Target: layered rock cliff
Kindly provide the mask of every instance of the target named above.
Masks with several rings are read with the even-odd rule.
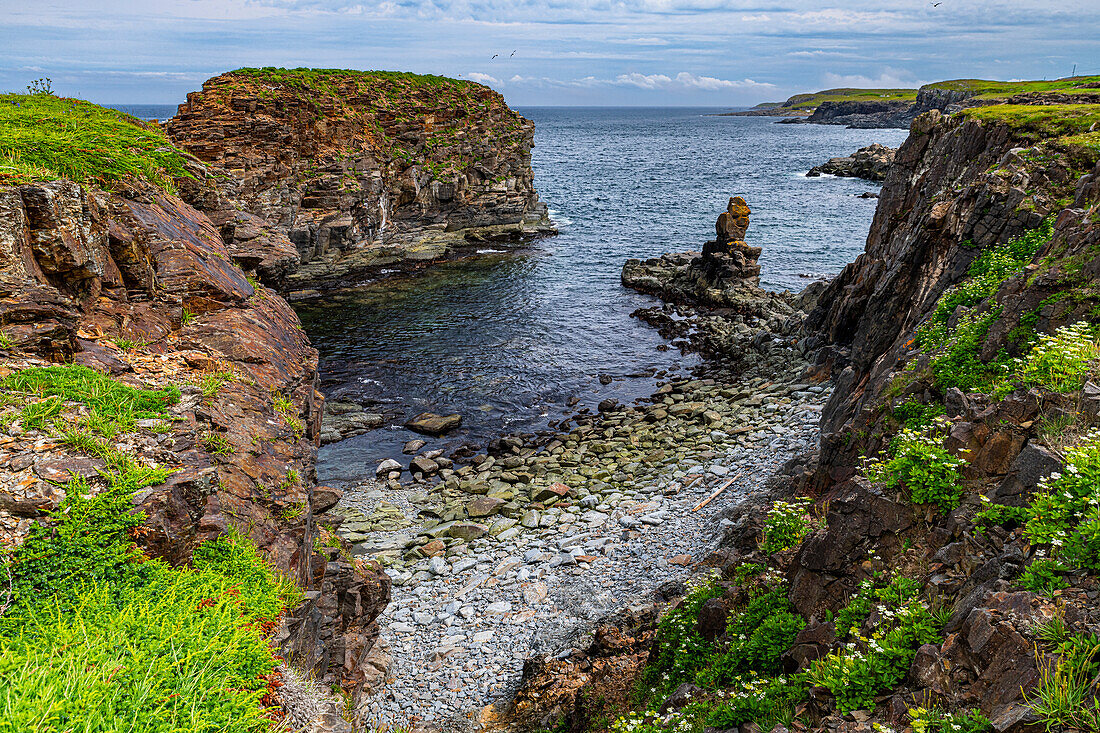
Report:
[[[348,284],[381,268],[440,259],[471,243],[486,240],[516,241],[552,230],[534,187],[531,159],[534,124],[508,108],[500,94],[482,85],[440,77],[398,73],[327,70],[243,69],[214,77],[193,93],[166,127],[172,140],[204,162],[207,172],[201,181],[181,187],[182,196],[208,215],[221,232],[234,257],[269,285],[287,291]]]
[[[76,478],[94,495],[112,483],[112,471],[134,471],[143,477],[132,501],[146,519],[133,536],[145,553],[175,565],[186,564],[200,543],[236,531],[253,540],[271,565],[305,590],[305,603],[289,612],[276,638],[285,656],[328,685],[338,685],[355,698],[364,692],[369,654],[379,630],[373,621],[389,600],[389,578],[378,568],[343,560],[339,541],[321,524],[321,514],[337,502],[340,493],[316,485],[315,461],[323,396],[318,392],[317,357],[290,306],[273,291],[252,280],[236,265],[215,223],[172,192],[193,183],[180,166],[184,161],[155,130],[148,130],[149,150],[112,148],[113,142],[143,128],[141,123],[74,99],[46,103],[31,124],[45,128],[57,119],[80,115],[108,133],[84,147],[85,181],[66,167],[74,141],[59,137],[38,166],[14,174],[16,185],[0,185],[0,370],[5,378],[51,365],[88,369],[105,384],[178,393],[178,402],[165,407],[165,419],[141,419],[110,429],[94,421],[96,393],[63,392],[42,400],[13,396],[5,382],[3,407],[6,432],[0,448],[0,541],[14,548],[59,505]],[[119,174],[115,166],[127,156],[152,156],[160,150],[173,157],[173,166],[161,175]],[[26,109],[33,104],[25,98],[3,101]],[[19,145],[18,118],[9,137]],[[30,155],[18,146],[4,153]],[[78,370],[61,373],[84,380]]]
[[[1100,104],[1073,104],[1042,94],[944,115],[936,110],[918,117],[888,176],[864,253],[827,287],[795,340],[823,347],[805,380],[834,377],[834,390],[822,414],[820,449],[793,460],[752,497],[725,510],[717,549],[688,588],[666,583],[644,604],[601,623],[587,647],[533,660],[511,713],[513,725],[583,731],[609,726],[612,730],[803,730],[866,733],[883,730],[1024,733],[1040,730],[1094,730],[1100,717],[1096,683],[1100,548],[1095,539],[1100,518],[1100,191]],[[780,343],[781,333],[762,331],[760,341]]]

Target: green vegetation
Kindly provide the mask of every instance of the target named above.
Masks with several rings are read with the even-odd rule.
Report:
[[[467,90],[485,88],[475,83],[436,75],[425,75],[407,72],[372,70],[322,69],[300,67],[290,69],[279,67],[244,67],[229,73],[267,82],[299,86],[306,89],[331,92],[336,90],[339,83],[344,80],[354,80],[358,82],[394,84],[428,88],[451,87]]]
[[[147,181],[167,191],[174,191],[173,178],[190,177],[184,166],[184,157],[159,129],[125,114],[76,99],[60,98],[48,93],[0,95],[0,186],[63,179],[109,188],[113,182],[132,177]]]
[[[1004,381],[1009,356],[1003,352],[990,362],[980,360],[980,350],[991,325],[1001,315],[998,308],[990,308],[982,312],[977,307],[995,294],[1003,283],[1022,270],[1049,241],[1053,233],[1053,219],[1047,219],[1038,228],[982,251],[970,266],[967,280],[945,291],[938,301],[932,315],[918,328],[917,342],[923,349],[935,351],[930,367],[935,385],[940,390],[956,387],[965,390],[990,390],[993,381]],[[954,328],[949,325],[954,317]]]
[[[228,440],[225,435],[219,432],[212,431],[204,434],[202,438],[202,442],[203,448],[212,454],[220,456],[228,456],[235,452],[233,447]]]
[[[766,553],[771,554],[796,547],[815,527],[814,522],[807,512],[813,500],[807,498],[797,498],[790,502],[776,501],[765,519],[761,549]]]
[[[1033,561],[1021,575],[1017,584],[1020,588],[1041,594],[1053,598],[1056,592],[1069,587],[1069,582],[1064,578],[1069,569],[1057,560],[1046,558],[1040,558]]]
[[[1024,137],[1035,140],[1072,136],[1092,131],[1094,125],[1100,122],[1100,104],[1024,105],[1001,104],[982,107],[965,108],[958,113],[963,118],[1003,123],[1020,132]]]
[[[811,111],[824,102],[873,101],[916,101],[917,89],[899,88],[865,89],[855,88],[836,88],[812,93],[797,94],[791,97],[783,103],[774,106],[784,110],[800,110]]]
[[[1056,392],[1066,393],[1080,390],[1088,378],[1096,371],[1100,358],[1100,331],[1084,321],[1058,328],[1053,334],[1041,334],[1033,348],[1024,356],[1014,362],[1014,374],[1019,381],[1026,385],[1039,385]]]
[[[1060,91],[1093,94],[1100,94],[1100,90],[1083,88],[1090,84],[1100,83],[1100,76],[1075,76],[1055,80],[1015,81],[1000,81],[973,79],[961,79],[938,82],[926,85],[920,88],[929,90],[964,91],[973,93],[977,99],[998,99],[1025,93],[1048,92]]]
[[[962,493],[962,488],[957,479],[964,460],[948,453],[943,446],[944,424],[935,420],[931,425],[917,429],[903,428],[894,439],[890,450],[864,464],[864,472],[871,480],[884,483],[888,488],[902,487],[908,491],[913,502],[918,504],[933,503],[945,512],[958,507]]]
[[[177,403],[180,397],[178,388],[173,387],[157,390],[149,390],[130,387],[86,366],[69,364],[46,367],[29,367],[0,379],[0,389],[25,395],[78,402],[86,405],[92,414],[110,422],[125,430],[132,430],[136,419],[162,418],[167,416],[167,406]]]
[[[1052,650],[1058,655],[1054,663],[1041,663],[1039,683],[1027,697],[1028,704],[1040,718],[1039,722],[1049,730],[1061,729],[1100,730],[1100,703],[1093,683],[1100,672],[1100,638],[1092,634],[1070,635],[1066,632]]]
[[[1076,76],[1056,80],[1030,81],[1004,81],[969,79],[948,80],[925,85],[919,89],[897,88],[868,89],[854,88],[838,88],[794,95],[782,103],[769,102],[756,105],[755,109],[772,109],[810,112],[824,102],[871,101],[916,101],[918,91],[956,91],[969,92],[975,99],[984,100],[1001,99],[1024,93],[1049,92],[1067,92],[1094,95],[1100,100],[1100,89],[1086,87],[1100,82],[1100,76]]]
[[[715,575],[695,582],[685,599],[659,622],[655,651],[639,682],[639,709],[615,720],[608,728],[619,733],[700,731],[706,728],[726,729],[751,722],[766,730],[778,723],[791,727],[798,705],[807,699],[810,686],[824,686],[832,692],[840,711],[873,708],[875,695],[897,685],[905,676],[920,645],[938,641],[945,614],[933,612],[921,597],[921,583],[900,575],[887,583],[878,576],[864,581],[848,606],[837,615],[837,636],[844,646],[813,663],[807,673],[782,675],[781,656],[792,647],[805,622],[790,605],[784,583],[749,566],[735,572],[736,592],[724,592]],[[731,598],[749,598],[729,615],[725,633],[712,644],[702,637],[697,626],[700,611],[708,600],[722,596],[728,604]],[[925,721],[923,730],[936,733],[958,733],[956,729],[938,727],[946,721],[969,726],[966,733],[982,733],[986,729],[977,713],[944,714],[921,711],[913,719]],[[660,701],[685,681],[703,688],[682,709],[661,715],[646,703]]]
[[[907,578],[899,578],[874,592],[879,602],[874,608],[877,615],[870,636],[863,635],[859,630],[853,631],[844,647],[814,662],[806,676],[810,684],[828,688],[836,699],[837,708],[843,712],[873,708],[875,695],[898,685],[905,677],[919,646],[940,641],[939,628],[942,624],[919,596],[919,584]]]
[[[944,712],[932,707],[916,707],[908,710],[911,726],[913,733],[985,733],[992,729],[992,723],[978,710],[971,709],[953,713]]]
[[[1100,572],[1100,434],[1094,432],[1084,444],[1065,450],[1065,473],[1052,473],[1040,481],[1030,503],[1025,528],[1025,537],[1034,545],[1049,548],[1052,556],[1082,570]]]
[[[129,494],[112,490],[90,498],[72,483],[67,497],[52,518],[53,529],[38,528],[7,562],[13,578],[14,603],[0,623],[0,731],[49,730],[116,730],[123,720],[129,730],[173,732],[208,731],[254,732],[274,730],[273,722],[265,711],[268,677],[277,662],[263,635],[283,609],[299,599],[295,587],[268,569],[256,548],[244,538],[223,536],[196,549],[191,568],[174,569],[158,561],[144,559],[128,537],[144,517],[130,513]]]

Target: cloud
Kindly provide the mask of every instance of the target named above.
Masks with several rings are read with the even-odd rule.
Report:
[[[466,78],[472,81],[483,84],[501,84],[500,80],[490,75],[477,72],[467,74]]]
[[[657,37],[632,37],[634,38],[613,39],[609,39],[610,43],[641,46],[664,46],[669,45],[669,41],[665,39]]]
[[[856,74],[845,75],[828,72],[823,75],[823,84],[829,88],[846,87],[869,88],[914,88],[930,82],[919,80],[912,74],[903,70],[888,67],[874,77]]]
[[[618,85],[627,85],[649,90],[690,89],[712,91],[736,89],[774,88],[774,84],[757,82],[751,79],[735,80],[728,80],[707,76],[699,76],[686,72],[679,72],[674,78],[663,74],[643,74],[636,72],[616,76],[610,83]]]

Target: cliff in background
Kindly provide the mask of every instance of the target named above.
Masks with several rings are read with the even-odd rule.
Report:
[[[919,115],[934,110],[953,112],[965,106],[1001,104],[1014,102],[1014,96],[1033,104],[1038,98],[1053,102],[1069,103],[1083,101],[1066,97],[1094,96],[1100,85],[1100,76],[1078,76],[1055,80],[1006,82],[971,79],[959,79],[928,84],[916,89],[832,89],[814,93],[794,95],[781,104],[771,103],[731,114],[735,116],[770,116],[785,117],[784,121],[839,125],[857,128],[908,128]]]
[[[552,230],[534,187],[531,158],[535,125],[507,107],[501,94],[481,85],[442,77],[398,73],[333,70],[243,69],[213,78],[192,94],[166,126],[170,139],[205,163],[207,173],[180,188],[184,198],[209,215],[225,239],[234,257],[268,284],[283,291],[339,286],[385,267],[439,259],[474,241],[519,240]]]

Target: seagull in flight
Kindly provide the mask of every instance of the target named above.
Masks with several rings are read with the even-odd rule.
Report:
[[[500,55],[498,54],[494,54],[491,58],[491,60],[496,58]]]
[[[510,55],[510,57],[513,57],[515,55],[516,51],[517,50],[513,50],[513,51]]]
[[[942,0],[941,1],[941,2],[930,2],[930,5],[935,8],[935,7],[939,7],[942,4]]]

